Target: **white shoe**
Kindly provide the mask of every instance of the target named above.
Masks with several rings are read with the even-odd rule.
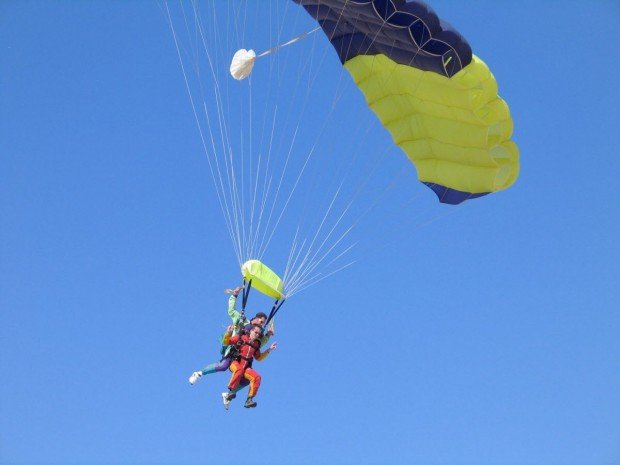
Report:
[[[230,405],[230,403],[233,397],[229,397],[229,392],[223,392],[221,395],[225,409],[228,410]]]
[[[189,382],[192,386],[193,385],[202,377],[202,372],[197,371],[197,372],[192,373],[192,374],[189,378]]]

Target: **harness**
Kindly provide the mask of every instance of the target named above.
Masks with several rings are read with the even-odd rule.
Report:
[[[253,357],[248,358],[240,354],[240,346],[247,345],[254,347],[256,350],[260,348],[260,341],[258,341],[258,346],[243,340],[242,337],[245,333],[243,326],[239,328],[239,340],[236,345],[230,347],[228,355],[225,354],[225,347],[222,348],[222,360],[229,357],[233,360],[238,361],[245,360],[250,368],[252,365]],[[252,280],[247,281],[244,277],[243,287],[242,302],[241,315],[238,322],[245,320],[245,309],[251,288]],[[282,298],[275,301],[269,314],[262,328],[264,331],[267,327],[283,304],[286,298]]]
[[[235,360],[238,361],[244,360],[248,362],[248,366],[251,366],[254,357],[247,357],[243,356],[240,352],[242,346],[246,345],[251,347],[255,349],[256,352],[260,347],[260,342],[258,341],[251,342],[245,341],[241,336],[237,343],[236,348],[237,352]]]
[[[221,357],[220,361],[227,359],[231,359],[235,360],[238,354],[238,349],[237,345],[223,345],[223,339],[222,344],[220,351]],[[241,318],[234,323],[235,327],[234,331],[236,335],[242,336],[245,332],[244,327],[241,323]]]

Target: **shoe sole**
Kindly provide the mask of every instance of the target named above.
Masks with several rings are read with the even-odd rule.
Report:
[[[223,404],[225,409],[228,410],[229,410],[230,402],[230,400],[226,399],[227,398],[223,395],[222,394]]]

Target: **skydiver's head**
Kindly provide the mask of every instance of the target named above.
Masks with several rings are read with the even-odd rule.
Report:
[[[251,341],[253,341],[262,337],[263,333],[263,331],[262,326],[261,326],[257,324],[253,324],[251,330],[250,328],[249,337]]]
[[[267,317],[266,313],[260,312],[255,315],[255,317],[251,319],[250,323],[254,325],[258,325],[262,327],[265,324]]]

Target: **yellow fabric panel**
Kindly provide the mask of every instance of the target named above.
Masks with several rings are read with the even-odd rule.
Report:
[[[422,141],[409,142],[404,150],[416,152],[416,159],[412,160],[416,165],[420,179],[442,179],[445,184],[434,181],[428,181],[444,185],[458,182],[460,186],[459,190],[466,192],[493,192],[509,186],[515,181],[518,174],[518,168],[514,169],[515,164],[514,160],[518,159],[518,149],[512,141],[506,141],[492,149],[492,159],[486,150],[474,148],[457,148],[453,146],[440,146],[438,142],[427,139]],[[433,154],[440,151],[447,156],[443,159],[438,161]],[[460,162],[461,157],[467,157],[472,165],[466,165]],[[452,156],[456,161],[450,160],[448,155]],[[455,175],[459,179],[452,179]]]
[[[252,281],[251,286],[260,292],[278,300],[283,297],[283,283],[282,281],[275,272],[258,260],[249,260],[242,265],[241,272],[246,281]]]
[[[513,123],[508,106],[497,94],[498,90],[497,82],[484,62],[474,55],[471,63],[451,78],[396,63],[383,55],[366,56],[360,55],[348,61],[344,65],[364,94],[367,102],[391,134],[394,142],[404,150],[408,157],[417,167],[419,180],[434,183],[464,192],[477,193],[492,192],[507,188],[516,180],[519,170],[519,152],[517,146],[510,140],[513,130]]]

